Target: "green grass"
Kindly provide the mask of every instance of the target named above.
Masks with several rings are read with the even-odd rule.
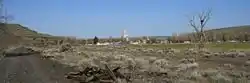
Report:
[[[223,43],[219,44],[208,44],[208,48],[221,48],[226,50],[233,49],[250,49],[250,43]]]
[[[155,45],[128,45],[131,47],[137,47],[150,48],[169,48],[167,47],[172,48],[184,48],[193,47],[193,45],[189,44],[159,44]]]
[[[216,49],[216,48],[225,50],[236,49],[250,49],[250,43],[221,43],[219,44],[213,43],[209,44],[206,44],[205,47],[207,48]],[[131,47],[136,47],[151,48],[169,48],[167,47],[172,48],[180,49],[189,48],[193,48],[194,46],[194,44],[159,44],[157,45],[128,45]]]

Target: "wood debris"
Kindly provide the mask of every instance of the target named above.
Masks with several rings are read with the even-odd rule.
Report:
[[[103,83],[121,83],[117,80],[122,79],[126,80],[126,82],[130,82],[129,78],[125,76],[121,73],[118,70],[122,67],[118,67],[112,70],[110,68],[108,65],[105,65],[105,69],[103,69],[96,67],[88,67],[81,71],[75,72],[71,72],[67,73],[65,77],[68,79],[69,79],[80,82],[81,83],[88,83],[92,82],[96,83],[94,82]]]

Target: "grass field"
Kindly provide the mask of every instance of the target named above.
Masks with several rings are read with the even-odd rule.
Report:
[[[250,63],[249,65],[250,58],[249,53],[245,51],[241,52],[240,53],[238,49],[244,49],[250,52],[250,48],[248,43],[224,43],[218,44],[212,43],[214,44],[206,44],[206,48],[209,48],[209,50],[205,50],[205,52],[200,52],[194,49],[185,49],[195,47],[191,44],[172,44],[150,45],[129,45],[125,47],[121,46],[114,46],[116,47],[108,46],[102,46],[90,45],[82,46],[78,45],[73,47],[73,51],[67,51],[63,52],[57,51],[60,46],[41,48],[39,49],[44,49],[42,56],[52,56],[56,58],[50,58],[63,64],[78,68],[81,70],[87,66],[92,66],[102,68],[104,64],[108,64],[111,68],[122,67],[121,72],[122,74],[131,76],[133,72],[133,83],[167,83],[165,82],[154,82],[150,81],[150,79],[160,81],[166,78],[175,78],[169,81],[172,83],[182,83],[183,79],[185,79],[186,83],[249,83],[245,81],[250,81],[246,78],[248,74],[241,75],[242,71],[243,72],[249,73]],[[237,49],[237,51],[235,52],[226,51],[230,49]],[[219,80],[225,81],[227,82],[215,82]],[[175,48],[173,49],[162,49],[164,48]],[[221,48],[226,50],[217,50]],[[126,81],[122,83],[127,83]],[[136,82],[141,81],[143,82]],[[143,80],[146,79],[146,81]]]
[[[205,48],[214,49],[220,49],[224,50],[237,49],[247,50],[249,49],[250,51],[250,43],[209,43],[211,44],[207,44],[206,43]],[[179,49],[192,48],[196,45],[193,44],[159,44],[155,45],[129,45],[132,47],[136,47],[151,48],[174,48]]]

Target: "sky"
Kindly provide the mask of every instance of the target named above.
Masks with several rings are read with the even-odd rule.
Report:
[[[30,28],[39,32],[48,33],[53,35],[66,36],[74,36],[83,38],[88,37],[92,37],[96,36],[101,37],[110,37],[108,36],[119,37],[123,29],[127,30],[127,34],[130,36],[168,36],[175,32],[180,33],[186,32],[190,32],[194,29],[188,25],[189,21],[189,17],[196,16],[201,12],[206,10],[211,9],[212,11],[211,19],[208,21],[207,28],[208,29],[232,26],[245,25],[250,25],[250,0],[4,0],[4,5],[8,10],[8,14],[14,18],[9,23],[17,23]]]

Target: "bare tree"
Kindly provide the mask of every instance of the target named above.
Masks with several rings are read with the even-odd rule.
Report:
[[[189,20],[189,23],[192,28],[194,28],[195,32],[195,36],[194,36],[196,40],[194,41],[199,44],[198,47],[199,49],[204,48],[204,44],[206,41],[206,36],[204,30],[205,27],[207,23],[210,19],[211,15],[211,10],[207,10],[209,11],[205,11],[201,12],[198,16],[198,18],[197,20],[197,16],[193,16],[192,19]]]

